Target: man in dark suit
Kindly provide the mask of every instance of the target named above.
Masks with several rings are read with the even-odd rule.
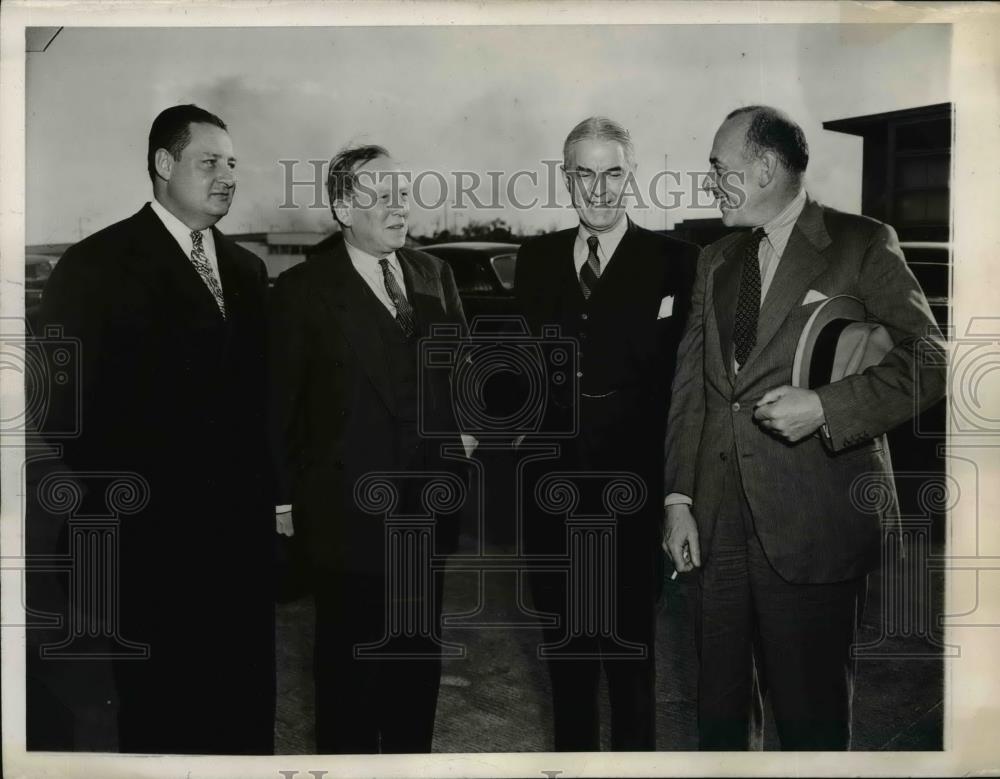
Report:
[[[759,741],[760,700],[754,684],[754,655],[761,688],[769,692],[783,749],[848,749],[854,667],[850,655],[869,572],[879,560],[881,526],[898,512],[885,432],[918,413],[917,399],[930,404],[944,392],[943,360],[919,359],[920,351],[941,352],[941,338],[923,294],[906,265],[892,227],[821,206],[806,195],[802,183],[809,150],[800,127],[774,108],[755,106],[731,112],[715,135],[711,153],[712,185],[726,225],[754,228],[723,238],[702,251],[694,289],[692,311],[680,349],[667,434],[665,548],[680,572],[700,568],[698,636],[701,663],[698,704],[700,743],[703,749],[744,749]],[[789,387],[796,344],[813,310],[825,299],[845,293],[863,301],[870,320],[883,324],[895,346],[877,366],[814,390]]]
[[[272,589],[274,526],[266,427],[266,271],[260,259],[226,239],[213,225],[228,213],[236,186],[234,146],[221,119],[195,105],[180,105],[162,111],[150,129],[147,164],[155,198],[134,215],[95,234],[70,248],[57,264],[44,291],[41,321],[80,341],[82,387],[52,385],[50,423],[65,430],[79,389],[82,435],[64,445],[65,463],[80,474],[134,472],[148,485],[149,505],[120,524],[120,630],[122,639],[149,645],[148,659],[119,658],[114,665],[119,702],[119,748],[125,752],[174,753],[270,753],[273,749],[274,679],[274,609]],[[103,513],[96,492],[82,510]]]
[[[599,750],[598,687],[601,668],[606,672],[611,705],[611,745],[614,750],[655,750],[654,661],[654,607],[661,585],[660,521],[663,496],[659,471],[675,354],[686,315],[697,249],[693,246],[638,227],[626,216],[622,193],[634,170],[633,144],[626,129],[610,119],[594,116],[576,125],[564,143],[564,178],[580,221],[578,227],[530,239],[518,253],[515,292],[535,336],[546,326],[558,326],[562,336],[576,341],[577,381],[549,387],[555,414],[579,414],[576,438],[560,443],[560,457],[543,463],[528,476],[525,532],[531,554],[567,555],[565,525],[561,517],[539,510],[532,485],[547,472],[626,472],[639,476],[646,493],[636,511],[616,517],[612,589],[616,635],[572,636],[572,658],[554,656],[548,662],[553,694],[555,750],[568,751]],[[546,641],[557,644],[567,634],[569,604],[583,593],[571,590],[563,573],[538,571],[531,578],[536,609],[559,617],[559,624],[545,629]],[[581,498],[597,513],[604,511],[595,495]],[[593,569],[585,574],[593,580],[580,587],[593,585],[601,574]],[[621,642],[642,651],[620,653]]]
[[[271,341],[272,416],[283,512],[291,508],[295,535],[307,557],[316,598],[316,747],[320,753],[430,752],[440,675],[441,582],[429,578],[426,589],[400,590],[388,585],[406,574],[407,562],[389,554],[384,518],[366,511],[366,498],[355,490],[361,479],[376,472],[426,472],[462,470],[440,456],[442,441],[423,438],[420,429],[454,429],[449,371],[427,367],[421,380],[418,338],[435,336],[434,325],[451,326],[451,335],[441,340],[445,351],[468,331],[450,266],[422,252],[404,248],[409,204],[408,186],[397,163],[379,145],[347,148],[331,161],[328,179],[329,202],[344,239],[279,277],[274,290]],[[386,638],[402,609],[424,625],[391,646],[396,655],[360,652]],[[424,514],[417,481],[395,480],[396,513]],[[454,516],[438,519],[434,534],[438,553],[451,551],[457,538]]]

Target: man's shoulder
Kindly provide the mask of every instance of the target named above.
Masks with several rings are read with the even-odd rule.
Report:
[[[856,235],[860,234],[869,235],[889,227],[884,223],[869,216],[841,211],[830,206],[820,205],[823,217],[824,225],[834,242],[839,237],[847,235]]]
[[[322,262],[329,261],[330,252],[322,252],[314,255],[309,255],[306,260],[290,267],[279,274],[275,280],[275,289],[297,289],[311,284],[315,274]]]
[[[406,247],[397,250],[397,255],[406,259],[427,275],[434,276],[439,276],[444,265],[444,261],[428,253],[416,248]]]
[[[216,229],[214,232],[214,236],[217,242],[222,244],[224,250],[228,252],[229,256],[240,265],[250,270],[258,271],[265,266],[264,261],[258,255]]]
[[[57,263],[56,267],[62,266],[64,274],[68,270],[78,270],[85,269],[95,271],[115,265],[129,247],[142,240],[144,233],[145,216],[144,209],[124,219],[103,228],[67,248]]]
[[[562,230],[545,233],[529,237],[523,241],[519,249],[519,254],[528,254],[550,248],[557,245],[563,244],[578,233],[578,227],[573,227]]]

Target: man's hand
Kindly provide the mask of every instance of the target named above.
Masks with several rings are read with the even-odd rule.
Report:
[[[762,428],[773,435],[793,443],[803,439],[815,432],[826,421],[821,401],[817,393],[813,391],[785,385],[768,391],[755,405],[753,416]]]
[[[290,537],[294,536],[294,530],[291,509],[284,511],[276,511],[276,530],[278,534]]]
[[[686,573],[701,565],[700,550],[697,526],[689,505],[684,504],[667,505],[664,523],[664,538],[662,546],[664,550],[670,558],[677,572]]]

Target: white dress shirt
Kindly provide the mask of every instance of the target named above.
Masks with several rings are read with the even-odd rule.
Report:
[[[193,231],[154,198],[150,204],[153,211],[160,219],[168,231],[176,241],[186,256],[190,259],[193,248],[193,242],[191,236]],[[200,231],[203,239],[203,247],[214,276],[222,288],[213,233],[210,227]]]
[[[386,288],[384,276],[379,257],[368,253],[345,240],[345,245],[352,264],[367,285],[395,319],[397,313],[396,308],[391,299]],[[394,251],[387,255],[389,268],[392,273],[403,296],[408,300],[408,295],[401,267]]]
[[[578,278],[582,268],[589,256],[588,238],[594,235],[599,239],[599,245],[597,251],[601,275],[605,270],[607,265],[628,229],[628,219],[624,214],[617,224],[610,230],[600,233],[593,233],[581,223],[579,227],[574,245],[574,260],[575,268]]]

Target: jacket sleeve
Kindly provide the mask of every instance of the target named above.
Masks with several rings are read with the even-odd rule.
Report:
[[[665,440],[665,459],[664,478],[665,494],[677,493],[693,498],[697,458],[705,415],[704,358],[704,335],[705,299],[708,277],[712,256],[709,249],[701,250],[691,295],[690,307],[684,332],[678,349],[676,369],[671,391],[670,407]]]
[[[862,372],[817,389],[824,410],[829,436],[826,444],[835,451],[872,439],[908,420],[944,396],[946,381],[946,357],[944,341],[919,284],[906,264],[894,230],[887,225],[879,225],[868,242],[861,266],[858,286],[870,320],[882,324],[892,337],[894,347],[879,364]]]

